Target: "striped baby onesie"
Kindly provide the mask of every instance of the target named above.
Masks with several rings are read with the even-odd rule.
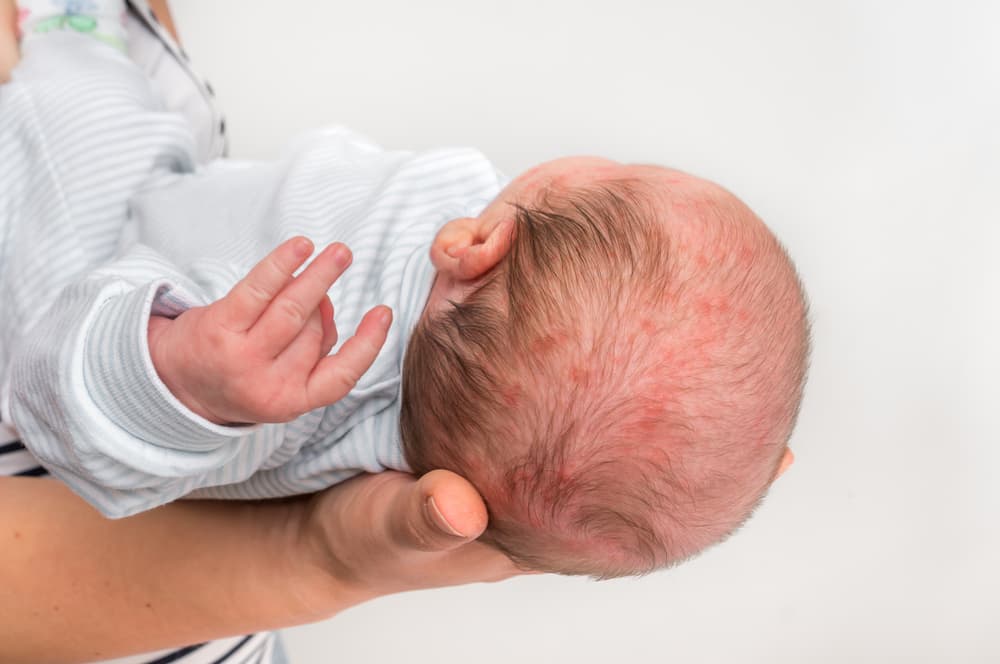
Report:
[[[70,31],[28,42],[12,83],[0,88],[0,363],[2,420],[14,426],[21,441],[53,473],[110,518],[130,515],[182,497],[264,498],[316,491],[358,473],[407,468],[401,452],[398,428],[401,366],[407,339],[423,308],[434,274],[427,252],[437,230],[449,219],[478,214],[506,182],[475,149],[447,149],[416,153],[385,150],[342,128],[304,135],[275,163],[216,162],[197,168],[191,132],[180,117],[166,111],[141,72],[120,52]],[[157,378],[146,347],[146,327],[150,314],[170,315],[220,298],[279,242],[301,233],[320,246],[340,240],[354,251],[354,264],[330,291],[342,337],[349,336],[366,310],[381,302],[392,307],[396,318],[379,358],[346,399],[286,424],[219,427],[186,410]]]
[[[129,14],[125,17],[129,57],[139,64],[147,74],[169,109],[182,115],[195,136],[195,153],[200,163],[224,154],[226,145],[223,118],[213,102],[211,89],[189,66],[185,55],[160,26],[144,0],[127,0]],[[225,638],[116,659],[105,664],[286,664],[287,659],[276,632],[263,632]],[[0,420],[0,480],[7,475],[46,479],[49,475],[18,439],[17,432]],[[16,503],[3,506],[6,510],[16,511],[21,507]],[[38,569],[33,573],[44,574],[45,570]]]

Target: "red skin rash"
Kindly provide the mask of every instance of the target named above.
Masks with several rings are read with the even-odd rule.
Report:
[[[566,343],[568,337],[565,332],[555,331],[549,334],[544,335],[536,339],[532,342],[530,347],[532,352],[538,355],[546,355],[557,349]]]
[[[703,297],[696,301],[695,307],[698,314],[708,321],[716,323],[720,322],[721,314],[725,314],[729,312],[731,308],[729,298],[722,296],[714,296],[710,297]]]
[[[682,369],[687,366],[687,362],[683,355],[678,353],[674,348],[669,348],[662,353],[662,361],[666,366],[677,369]]]
[[[522,395],[522,389],[517,385],[512,385],[502,389],[502,398],[505,404],[509,407],[514,408],[520,403]]]
[[[641,436],[645,438],[653,437],[659,427],[659,422],[655,419],[659,414],[659,409],[653,409],[644,409],[644,416],[630,427],[635,435]]]
[[[591,372],[583,366],[578,365],[570,368],[569,377],[570,382],[579,387],[585,387],[589,382]]]

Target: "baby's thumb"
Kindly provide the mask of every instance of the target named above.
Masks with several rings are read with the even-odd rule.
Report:
[[[479,494],[467,480],[449,471],[435,470],[426,474],[396,498],[404,503],[394,513],[402,516],[393,532],[393,539],[404,548],[425,551],[445,551],[453,549],[478,537],[485,530],[488,518],[486,508]]]

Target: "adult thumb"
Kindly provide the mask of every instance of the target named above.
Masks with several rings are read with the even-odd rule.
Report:
[[[486,528],[488,521],[486,506],[476,489],[466,480],[457,474],[444,470],[435,470],[428,473],[399,492],[393,502],[392,514],[390,522],[390,534],[394,542],[405,549],[424,551],[447,551],[458,547],[478,537]]]

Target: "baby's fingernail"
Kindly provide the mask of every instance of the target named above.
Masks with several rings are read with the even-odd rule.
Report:
[[[293,248],[297,256],[301,258],[307,257],[312,253],[313,247],[312,242],[308,239],[304,237],[300,237],[295,239],[293,244]]]
[[[350,251],[345,245],[338,245],[333,251],[333,258],[338,267],[343,268],[350,264],[352,256]]]
[[[433,497],[429,497],[426,502],[426,507],[432,520],[438,528],[444,532],[457,537],[467,537],[449,523],[437,506]]]
[[[468,249],[469,245],[465,244],[455,244],[448,247],[445,253],[449,256],[453,258],[457,258]]]

